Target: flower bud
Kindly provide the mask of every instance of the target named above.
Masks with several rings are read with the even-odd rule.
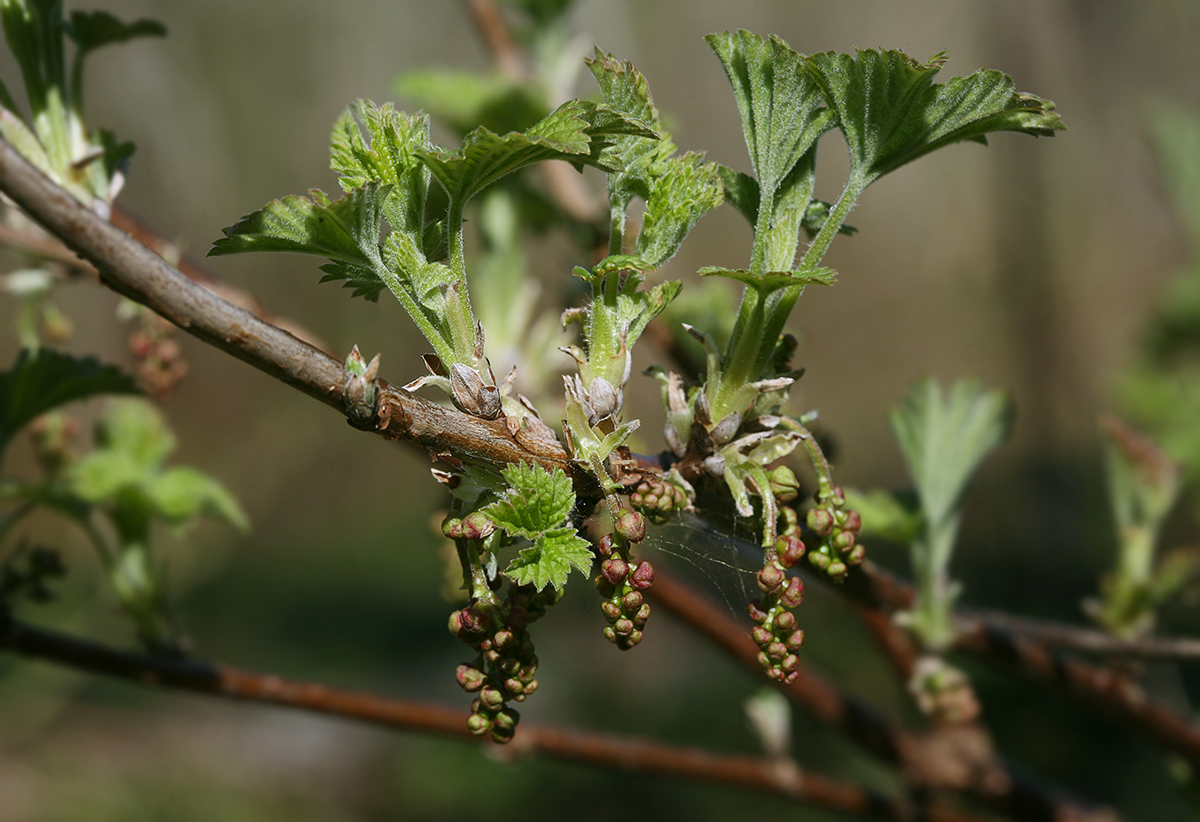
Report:
[[[799,483],[793,471],[785,466],[779,466],[768,474],[770,488],[776,499],[782,502],[790,502],[798,496]]]
[[[462,538],[462,518],[447,517],[442,524],[442,532],[444,536],[450,539],[458,539]]]
[[[755,600],[748,604],[748,610],[751,620],[757,624],[762,624],[768,619],[769,615],[767,611],[763,609],[762,604],[760,600]]]
[[[491,721],[486,715],[475,713],[467,719],[467,726],[470,733],[477,736],[481,736],[487,734],[491,728]]]
[[[613,623],[622,616],[622,609],[620,605],[610,600],[606,600],[601,605],[602,614],[609,623]]]
[[[487,678],[484,672],[473,666],[464,663],[459,665],[456,670],[456,680],[460,686],[469,693],[475,692],[481,689],[485,683]]]
[[[784,583],[785,579],[784,571],[777,564],[771,563],[764,566],[757,574],[757,580],[759,588],[765,593],[769,595],[775,594]]]
[[[495,531],[495,523],[481,511],[475,511],[462,520],[462,538],[469,539],[483,539]]]
[[[604,636],[609,642],[616,643],[617,639],[617,636],[613,627],[609,626],[604,628],[602,632]]]
[[[759,625],[752,629],[751,637],[757,645],[762,648],[770,644],[774,639],[774,633],[767,627]]]
[[[783,611],[776,616],[773,623],[776,629],[783,632],[789,632],[795,629],[797,622],[795,615],[788,611]]]
[[[654,572],[653,567],[649,561],[641,561],[634,570],[629,579],[629,585],[636,590],[646,590],[652,586],[654,578]]]
[[[845,560],[848,564],[855,565],[861,564],[865,556],[865,551],[864,546],[858,542],[845,558]]]
[[[801,577],[792,577],[788,580],[780,595],[780,601],[786,608],[794,608],[803,603],[804,587]]]
[[[597,549],[600,555],[601,556],[606,558],[610,556],[612,552],[612,538],[611,534],[605,534],[597,541]]]
[[[633,511],[623,511],[616,519],[616,532],[630,542],[635,543],[640,542],[646,535],[646,522],[644,517],[641,513]]]
[[[626,613],[636,613],[641,607],[643,603],[643,595],[637,591],[631,591],[622,596],[620,607]]]
[[[635,624],[639,627],[645,624],[651,612],[651,609],[649,603],[643,603],[633,617]]]
[[[788,649],[784,643],[776,641],[769,644],[765,651],[768,658],[775,662],[783,660],[788,654]]]
[[[833,535],[830,541],[832,546],[841,553],[845,553],[852,549],[855,543],[856,538],[854,532],[843,530],[838,530]]]
[[[528,696],[532,695],[537,689],[539,686],[538,680],[534,679],[525,684],[525,695]]]
[[[835,522],[833,514],[828,509],[821,507],[809,509],[806,519],[809,528],[817,535],[823,537],[827,536],[833,529]]]
[[[631,632],[629,636],[624,639],[624,648],[626,649],[634,647],[642,641],[643,637],[643,632],[635,629],[635,630]]]
[[[618,556],[614,556],[604,561],[601,566],[601,572],[603,577],[614,586],[622,584],[628,576],[629,572],[629,566],[623,559]]]
[[[806,550],[803,542],[796,535],[778,536],[775,545],[776,551],[782,565],[786,568],[792,567],[802,558]]]
[[[499,650],[505,650],[514,642],[514,635],[510,630],[501,629],[494,634],[492,639],[494,647]]]
[[[617,636],[627,636],[633,632],[636,626],[634,625],[633,621],[627,618],[620,618],[612,627]]]
[[[492,711],[498,710],[504,706],[505,699],[501,691],[497,688],[493,686],[486,686],[479,693],[479,699],[481,706],[487,710]]]
[[[803,645],[805,637],[804,631],[799,629],[794,631],[790,634],[785,642],[785,644],[790,651],[798,651]]]
[[[799,657],[795,654],[788,654],[779,664],[779,668],[785,673],[790,674],[799,670]]]
[[[596,576],[594,581],[597,589],[601,596],[607,598],[613,596],[616,590],[615,585],[607,580],[603,574]]]
[[[857,535],[861,529],[861,516],[858,511],[851,510],[846,512],[841,527],[845,530]]]
[[[523,699],[524,695],[524,684],[514,677],[510,677],[504,681],[504,689],[515,699]]]
[[[825,570],[831,578],[838,580],[843,579],[848,572],[846,564],[839,560],[831,562]]]

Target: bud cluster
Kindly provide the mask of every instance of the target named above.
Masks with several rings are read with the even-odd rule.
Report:
[[[804,631],[798,628],[796,616],[790,611],[803,603],[804,585],[798,576],[788,576],[785,570],[796,564],[805,554],[805,545],[795,534],[786,534],[778,537],[765,565],[757,574],[757,583],[764,596],[750,603],[749,612],[755,624],[752,637],[760,650],[757,658],[770,679],[789,684],[797,678],[799,667],[798,653],[804,641]]]
[[[538,660],[527,626],[545,614],[547,607],[555,603],[561,595],[552,589],[534,593],[530,588],[511,586],[507,600],[488,606],[478,600],[451,615],[449,625],[451,633],[479,653],[473,662],[460,664],[456,671],[456,681],[465,691],[476,695],[467,726],[474,735],[490,734],[494,742],[505,743],[512,739],[520,715],[506,703],[522,702],[538,688],[536,676]]]
[[[630,503],[635,510],[640,512],[653,523],[660,524],[666,522],[672,513],[687,507],[689,501],[686,491],[681,487],[665,479],[651,478],[640,482],[630,496]]]
[[[600,575],[595,578],[596,587],[605,600],[600,607],[608,625],[604,630],[604,636],[622,650],[629,650],[643,639],[643,629],[651,610],[642,593],[653,584],[654,569],[648,561],[641,561],[635,565],[629,555],[628,543],[639,540],[645,535],[645,522],[640,513],[625,512],[617,521],[617,534],[600,537],[597,547],[602,560]]]
[[[859,513],[845,508],[845,494],[840,486],[829,486],[827,493],[818,493],[815,506],[807,512],[806,523],[813,537],[820,541],[809,554],[809,562],[836,580],[842,580],[848,572],[848,566],[860,564],[864,557],[864,547],[856,541],[861,527],[861,519]]]
[[[183,356],[182,348],[174,333],[174,327],[149,311],[138,311],[140,328],[132,332],[129,339],[129,351],[137,362],[136,375],[140,387],[155,399],[162,400],[170,396],[188,372],[188,365]]]

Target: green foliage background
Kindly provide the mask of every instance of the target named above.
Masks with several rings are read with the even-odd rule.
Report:
[[[862,488],[906,482],[885,413],[922,373],[948,380],[969,374],[1010,391],[1018,408],[1015,435],[971,490],[956,563],[965,603],[1072,620],[1111,554],[1096,416],[1111,405],[1117,372],[1130,362],[1140,322],[1189,249],[1157,180],[1144,125],[1150,103],[1198,104],[1200,88],[1193,66],[1200,7],[1183,0],[1067,4],[1020,0],[831,3],[797,0],[733,4],[716,0],[592,1],[579,5],[579,29],[644,72],[681,150],[709,149],[708,158],[748,171],[734,101],[703,34],[738,27],[779,34],[800,52],[882,46],[923,59],[943,49],[951,56],[944,77],[993,66],[1057,103],[1072,129],[1052,142],[998,137],[989,148],[955,147],[874,185],[850,220],[862,233],[836,242],[826,262],[842,272],[836,289],[810,291],[796,316],[805,376],[794,407],[815,407],[840,446],[835,457],[839,480]],[[192,373],[167,407],[180,441],[178,459],[214,474],[241,498],[255,526],[249,537],[202,527],[170,563],[200,654],[285,675],[466,706],[451,674],[463,653],[447,633],[430,513],[441,501],[424,457],[353,431],[320,406],[230,359],[188,341]],[[11,821],[452,819],[489,807],[489,818],[553,817],[568,803],[578,818],[718,818],[783,809],[782,803],[685,784],[660,784],[545,763],[503,765],[460,743],[391,735],[281,712],[150,693],[0,658],[0,796]],[[198,258],[229,221],[282,193],[335,182],[326,165],[330,124],[354,98],[397,99],[390,82],[398,72],[430,65],[483,68],[488,62],[460,3],[205,0],[204,4],[109,0],[98,5],[124,19],[160,18],[170,36],[95,55],[88,81],[89,117],[139,144],[123,204]],[[521,710],[528,721],[601,726],[597,706],[614,693],[640,705],[638,732],[744,751],[755,747],[739,706],[757,685],[659,616],[639,649],[619,655],[601,637],[596,603],[578,585],[562,606],[576,617],[536,626],[543,689]],[[980,675],[979,684],[1000,744],[1027,767],[1146,819],[1189,819],[1161,760],[1132,735],[1077,713],[1060,701]],[[257,256],[213,261],[216,272],[323,338],[334,351],[382,351],[384,376],[397,383],[419,375],[423,345],[390,304],[370,305],[325,285],[309,259]],[[904,699],[840,602],[815,593],[802,609],[807,659],[894,714],[905,716]],[[72,574],[60,603],[36,616],[66,627],[124,639],[128,629],[109,611],[91,553],[62,531]],[[665,272],[720,295],[725,283],[690,276],[700,265],[743,265],[750,237],[740,216],[724,208],[710,217]],[[124,332],[112,326],[115,297],[79,287],[62,295],[78,327],[77,344],[110,361],[122,357]],[[852,749],[797,718],[797,759],[857,778],[878,779]],[[571,288],[571,250],[551,241],[533,256],[551,294]],[[645,437],[659,431],[656,385],[635,378],[628,392]],[[1200,631],[1195,612],[1167,613],[1166,632]],[[1169,694],[1197,684],[1166,669],[1152,672]],[[830,140],[819,162],[844,166],[842,148]],[[875,557],[899,565],[900,554],[881,547]]]

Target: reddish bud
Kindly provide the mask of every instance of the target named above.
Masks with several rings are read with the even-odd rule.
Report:
[[[861,529],[861,517],[858,511],[850,510],[845,513],[841,527],[845,530],[857,535]]]
[[[768,658],[775,662],[783,660],[788,654],[788,649],[784,643],[775,641],[769,644],[765,651]]]
[[[653,567],[649,561],[642,561],[637,565],[629,579],[629,585],[636,590],[646,590],[652,586],[654,578],[654,572]]]
[[[504,689],[514,698],[523,698],[525,689],[523,684],[518,679],[510,677],[504,681]]]
[[[635,630],[631,632],[629,636],[624,639],[624,649],[632,648],[641,642],[643,638],[643,634],[641,630]]]
[[[780,669],[787,674],[795,673],[799,667],[799,657],[795,654],[788,654],[779,664]]]
[[[797,621],[795,615],[788,611],[784,611],[778,614],[774,620],[774,626],[778,631],[788,632],[796,628]]]
[[[499,650],[505,650],[514,642],[514,635],[511,631],[502,629],[496,632],[493,636],[493,647]]]
[[[613,623],[622,616],[622,610],[620,606],[610,600],[606,600],[601,605],[601,611],[605,618],[610,624]]]
[[[651,612],[650,604],[644,602],[633,617],[635,622],[639,627],[645,624]]]
[[[607,580],[602,574],[595,578],[595,585],[600,595],[606,598],[613,596],[616,590],[615,585]]]
[[[843,530],[839,530],[834,533],[831,539],[831,545],[841,553],[845,553],[852,549],[855,543],[856,538],[854,532]]]
[[[636,543],[641,541],[646,535],[646,523],[645,518],[641,513],[633,511],[623,511],[616,519],[616,532],[630,542]]]
[[[628,576],[629,572],[629,566],[622,558],[615,556],[604,561],[601,566],[601,573],[604,578],[614,586],[622,584]]]
[[[467,726],[470,733],[477,736],[481,736],[487,734],[491,728],[491,721],[487,716],[478,713],[474,713],[467,719]]]
[[[769,615],[767,611],[763,609],[761,601],[755,600],[748,604],[749,617],[757,624],[762,624],[768,619]]]
[[[482,688],[486,681],[486,676],[484,672],[473,666],[464,663],[459,665],[456,670],[456,680],[460,686],[469,693],[477,691]]]
[[[788,581],[782,592],[779,594],[781,603],[788,608],[794,608],[799,606],[803,602],[804,588],[803,582],[800,577],[791,577]]]
[[[630,591],[623,596],[621,600],[621,609],[627,613],[636,613],[641,607],[643,603],[643,595],[637,591]]]
[[[769,595],[775,594],[783,584],[785,580],[784,570],[774,563],[770,563],[762,568],[757,575],[757,579],[758,585],[763,592]]]
[[[840,561],[834,561],[829,564],[826,570],[829,576],[837,580],[843,579],[848,572],[846,564]]]
[[[490,711],[494,711],[498,710],[504,706],[505,699],[502,693],[498,688],[491,686],[486,686],[479,693],[479,699],[481,706]]]
[[[774,633],[767,627],[759,625],[752,629],[752,638],[757,645],[762,648],[770,644],[774,639]]]
[[[613,627],[609,626],[603,629],[603,635],[609,642],[616,643],[617,639],[617,636]]]
[[[794,535],[788,535],[777,538],[775,545],[776,551],[782,565],[787,568],[794,566],[803,556],[806,549],[801,539]]]
[[[636,626],[634,625],[633,621],[627,618],[621,618],[613,625],[613,629],[617,636],[627,636],[633,632]]]
[[[597,549],[600,555],[601,556],[606,558],[610,556],[612,552],[612,538],[611,534],[605,534],[597,541]]]
[[[805,638],[804,630],[794,630],[788,637],[785,643],[789,650],[794,651],[798,651],[803,645]]]

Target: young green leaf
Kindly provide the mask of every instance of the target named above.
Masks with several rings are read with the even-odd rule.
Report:
[[[21,350],[12,369],[0,373],[0,452],[6,447],[16,433],[38,416],[66,403],[103,394],[134,394],[140,393],[133,379],[113,366],[102,366],[94,357],[80,358],[42,348],[37,353]]]
[[[920,496],[922,508],[930,528],[937,528],[955,516],[966,485],[984,457],[1007,437],[1011,426],[1012,414],[1011,404],[1003,393],[985,391],[977,381],[958,381],[945,394],[936,381],[927,377],[917,382],[900,406],[892,411],[891,423]]]
[[[721,203],[724,197],[715,163],[703,163],[703,155],[689,151],[686,155],[666,158],[649,169],[647,202],[633,251],[651,266],[657,268],[673,256],[701,217]]]
[[[571,569],[575,568],[585,575],[590,571],[594,555],[587,542],[571,528],[548,531],[531,547],[520,550],[518,557],[512,561],[504,573],[519,584],[532,584],[538,591],[550,585],[557,589],[564,588]]]
[[[1051,102],[1015,90],[1012,78],[998,71],[984,70],[937,85],[932,81],[947,58],[939,53],[923,65],[897,50],[857,50],[855,55],[823,52],[807,58],[831,109],[836,112],[851,155],[852,176],[862,188],[879,177],[940,147],[967,140],[985,143],[988,132],[1013,131],[1039,136],[1050,136],[1064,127]]]
[[[431,149],[417,152],[456,204],[461,207],[482,189],[511,173],[533,164],[548,160],[565,160],[576,165],[592,165],[607,171],[609,166],[603,153],[615,138],[624,135],[655,136],[647,127],[596,104],[579,100],[570,100],[523,133],[515,132],[502,136],[482,127],[471,132],[457,151]]]

